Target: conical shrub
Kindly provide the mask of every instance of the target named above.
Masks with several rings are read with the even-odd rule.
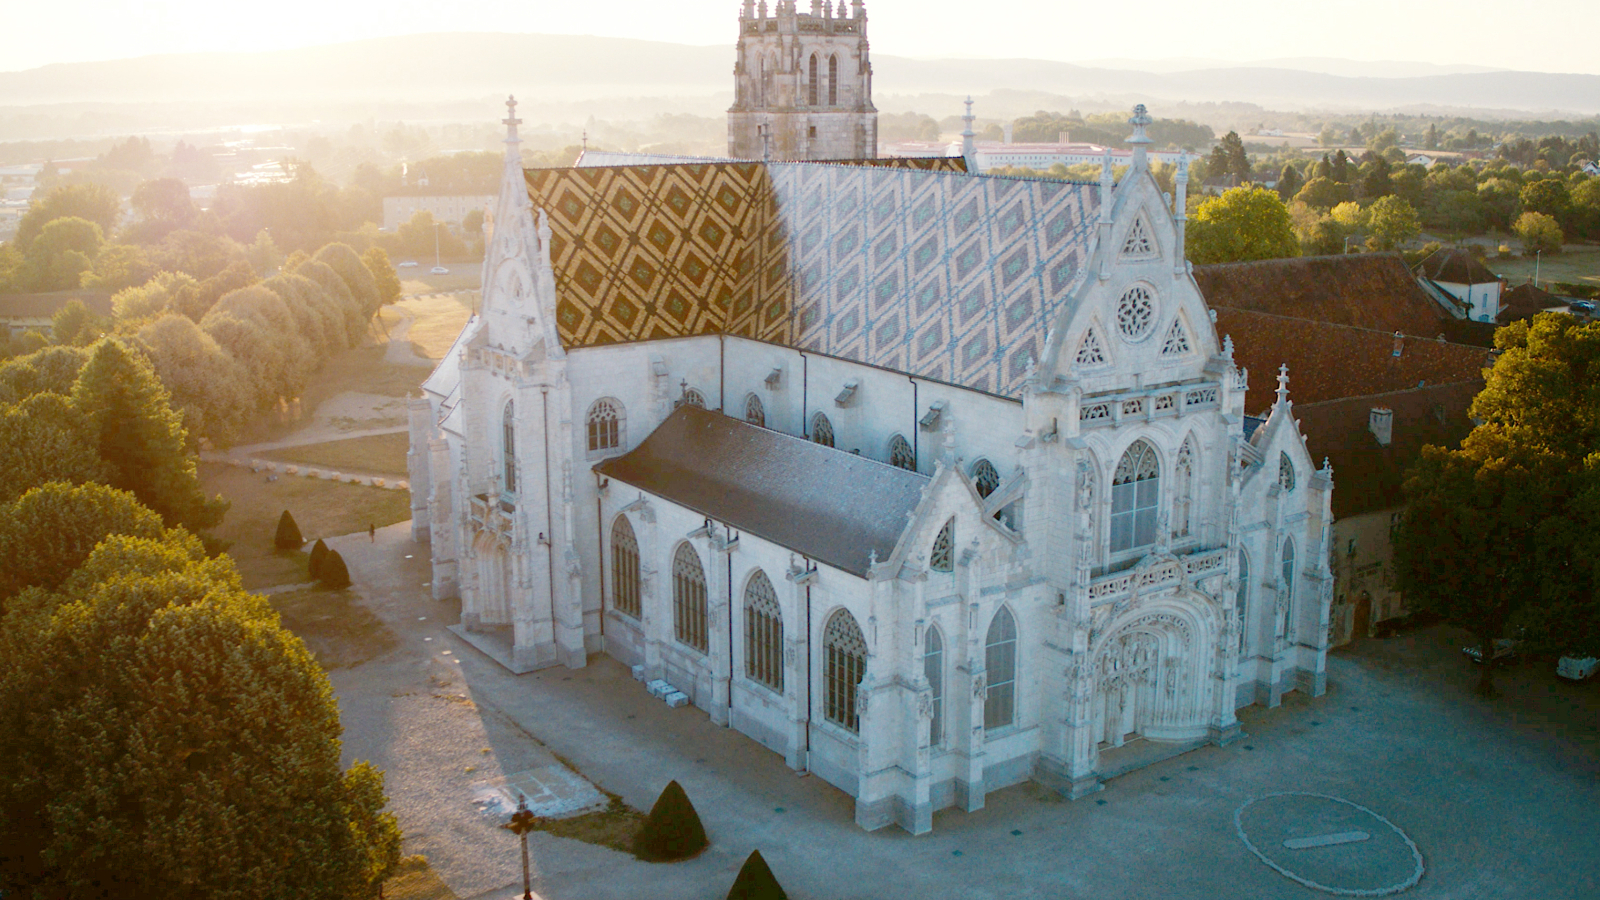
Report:
[[[314,545],[310,553],[308,567],[309,574],[312,579],[320,578],[321,567],[330,551],[323,540],[319,539]]]
[[[698,814],[681,786],[675,779],[668,784],[652,808],[646,820],[635,837],[634,852],[637,857],[649,861],[674,861],[690,858],[702,852],[708,845],[708,840]]]
[[[330,549],[319,568],[318,578],[326,586],[332,588],[344,588],[352,584],[346,565],[338,551]]]
[[[738,874],[727,896],[727,900],[787,900],[787,894],[776,879],[759,851],[755,850],[749,855]]]
[[[294,519],[288,510],[284,510],[278,522],[274,542],[277,549],[284,550],[298,549],[305,543],[302,535]]]

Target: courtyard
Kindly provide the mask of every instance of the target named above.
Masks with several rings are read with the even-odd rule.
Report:
[[[681,781],[699,811],[713,844],[700,858],[672,865],[648,864],[611,848],[536,832],[531,838],[536,892],[546,900],[721,896],[751,849],[760,849],[791,896],[801,898],[1325,897],[1269,866],[1328,887],[1370,891],[1401,885],[1414,876],[1413,843],[1424,866],[1419,881],[1402,896],[1420,898],[1577,898],[1591,896],[1600,869],[1599,684],[1561,683],[1548,662],[1527,661],[1500,673],[1501,697],[1485,702],[1471,693],[1476,673],[1460,654],[1461,634],[1440,625],[1332,654],[1329,693],[1314,700],[1292,693],[1280,708],[1241,711],[1246,737],[1225,748],[1207,747],[1114,779],[1095,795],[1072,803],[1031,783],[992,793],[981,812],[939,812],[931,834],[915,838],[894,827],[867,834],[852,824],[853,800],[819,779],[795,774],[774,754],[690,708],[668,709],[612,659],[592,656],[588,668],[514,676],[445,630],[456,621],[456,604],[429,598],[427,548],[410,542],[407,522],[381,530],[375,544],[363,533],[330,541],[349,560],[359,600],[394,634],[394,647],[367,662],[331,672],[346,726],[346,757],[371,759],[387,770],[390,796],[407,834],[407,853],[425,853],[450,897],[517,897],[521,878],[513,838],[472,799],[488,785],[566,766],[635,809],[647,810],[669,779]]]

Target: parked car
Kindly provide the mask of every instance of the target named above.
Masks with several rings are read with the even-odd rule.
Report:
[[[441,266],[436,266],[430,269],[430,274],[437,275],[449,274],[449,269]]]
[[[1582,681],[1594,676],[1600,669],[1600,660],[1594,657],[1578,658],[1564,656],[1558,661],[1557,672],[1559,677],[1575,681]]]
[[[1575,312],[1579,312],[1592,315],[1596,312],[1596,305],[1593,301],[1583,300],[1573,300],[1569,302],[1569,309]]]
[[[1493,661],[1499,663],[1508,662],[1515,659],[1520,641],[1512,638],[1502,638],[1494,640]],[[1475,663],[1483,663],[1481,647],[1479,645],[1474,644],[1462,647],[1462,652]]]
[[[419,262],[412,260],[399,262],[398,267],[403,268],[417,267]]]

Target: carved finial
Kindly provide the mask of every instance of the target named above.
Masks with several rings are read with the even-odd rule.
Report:
[[[517,127],[523,121],[515,115],[517,103],[514,95],[509,95],[506,104],[508,112],[507,117],[501,121],[507,126],[507,134],[505,142],[509,144],[519,142]]]
[[[1147,144],[1152,142],[1145,132],[1145,128],[1154,121],[1148,114],[1144,104],[1137,104],[1134,109],[1134,115],[1127,121],[1134,127],[1134,133],[1127,141],[1133,144]]]
[[[1223,350],[1223,356],[1228,359],[1232,359],[1234,355],[1234,345],[1230,334],[1224,335]]]
[[[869,567],[875,567],[878,561],[877,550],[874,548],[869,551]]]
[[[1280,405],[1287,402],[1288,394],[1288,382],[1289,380],[1287,364],[1282,364],[1278,375],[1277,402]]]

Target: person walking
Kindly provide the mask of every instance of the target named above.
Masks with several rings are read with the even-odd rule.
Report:
[[[369,538],[371,543],[375,543],[375,524],[369,522]]]

